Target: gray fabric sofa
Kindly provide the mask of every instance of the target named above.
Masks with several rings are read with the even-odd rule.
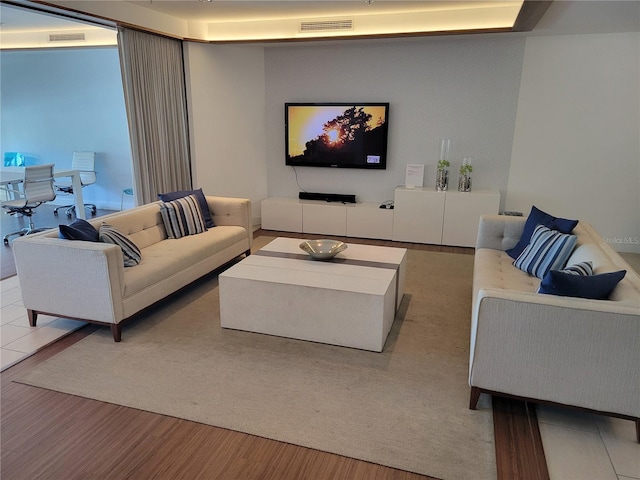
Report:
[[[472,321],[471,328],[469,378],[471,389],[470,408],[475,409],[480,393],[486,393],[582,408],[635,421],[638,441],[640,434],[640,277],[604,240],[588,223],[580,221],[572,233],[577,236],[577,245],[566,265],[590,260],[596,274],[626,269],[626,276],[616,287],[608,300],[595,300],[536,293],[540,280],[516,268],[505,251],[517,244],[527,218],[493,215],[480,218],[474,265]]]
[[[107,243],[59,239],[57,229],[16,239],[12,244],[23,300],[31,326],[35,326],[38,313],[87,321],[110,326],[115,341],[121,341],[121,323],[138,312],[239,256],[249,254],[252,244],[251,205],[249,199],[205,196],[216,226],[202,233],[172,239],[168,239],[160,211],[160,201],[94,219],[89,222],[97,228],[105,221],[127,235],[141,249],[142,259],[138,265],[125,268],[121,247]]]

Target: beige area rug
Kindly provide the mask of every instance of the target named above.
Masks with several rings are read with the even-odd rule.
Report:
[[[469,390],[467,379],[471,289],[473,256],[409,250],[406,295],[382,354],[220,328],[217,277],[212,274],[153,308],[123,327],[122,343],[113,342],[109,328],[102,328],[54,357],[22,378],[21,382],[58,391],[235,430],[444,479],[496,479],[491,406],[483,403],[477,411],[468,410]],[[266,244],[271,238],[257,237],[256,248]]]

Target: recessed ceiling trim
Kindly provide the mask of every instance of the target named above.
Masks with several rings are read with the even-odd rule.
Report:
[[[405,12],[383,15],[374,14],[358,16],[354,19],[344,17],[265,20],[225,22],[209,22],[205,40],[212,43],[242,41],[278,41],[307,40],[312,37],[317,38],[332,37],[346,39],[356,37],[403,36],[407,35],[444,34],[448,32],[463,32],[472,33],[505,28],[512,29],[523,2],[497,2],[488,7],[486,3],[472,4],[465,2],[466,8],[459,7],[455,9],[418,12]]]
[[[530,31],[534,28],[547,10],[553,2],[552,0],[525,0],[513,27],[513,31],[517,32]]]
[[[365,6],[366,12],[355,17],[351,28],[323,28],[315,22],[344,20],[346,17],[292,18],[280,22],[274,29],[270,21],[250,20],[213,22],[181,19],[162,12],[161,7],[151,12],[140,5],[141,1],[126,1],[118,2],[83,0],[2,0],[3,3],[44,7],[54,11],[65,11],[68,17],[85,18],[94,15],[103,22],[141,30],[183,40],[208,43],[248,43],[283,42],[333,39],[337,40],[386,38],[420,36],[469,34],[531,30],[544,12],[540,5],[547,7],[551,0],[514,0],[466,2],[449,2],[439,1],[434,3],[456,5],[448,12],[466,10],[464,21],[458,20],[443,25],[426,18],[427,13],[375,15],[375,6]],[[510,21],[496,23],[490,23],[493,11],[513,8]],[[395,24],[411,28],[403,29],[389,28],[387,24],[388,17],[397,17]],[[445,15],[444,11],[432,9],[430,17],[441,17]],[[301,22],[311,22],[303,32]],[[169,3],[182,3],[186,5],[192,2],[166,2]],[[516,17],[519,24],[517,29],[514,24]],[[154,6],[164,2],[153,2]],[[215,1],[208,5],[215,5]]]

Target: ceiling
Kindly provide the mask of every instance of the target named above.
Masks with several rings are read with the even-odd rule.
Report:
[[[2,3],[0,33],[3,47],[19,36],[53,30],[77,29],[78,25],[71,25],[67,22],[56,22],[52,17],[42,16],[29,22],[29,14],[20,11],[17,7],[38,7],[57,11],[74,18],[80,13],[90,14],[115,23],[130,24],[185,39],[213,42],[308,40],[322,38],[340,38],[394,36],[462,32],[511,30],[525,2],[521,0],[414,0],[410,1],[392,0],[301,0],[262,0],[258,1],[238,0],[131,0],[76,0],[40,2],[17,0]],[[550,2],[528,2],[546,4]]]
[[[400,12],[429,10],[457,9],[466,8],[471,4],[485,5],[501,3],[523,3],[521,2],[511,2],[435,1],[399,1],[380,0],[368,2],[364,0],[287,1],[267,0],[249,1],[233,0],[221,1],[217,0],[207,1],[159,0],[135,0],[128,2],[139,6],[188,20],[197,20],[206,22],[259,20],[270,19],[331,17],[341,15],[359,15],[372,13],[381,14],[391,14]]]
[[[0,8],[0,49],[9,49],[40,48],[117,45],[115,28],[105,28],[81,21],[68,19],[61,16],[34,11],[1,3]],[[78,39],[83,36],[82,40]]]
[[[301,0],[261,0],[257,1],[239,0],[49,0],[45,2],[25,0],[2,0],[0,7],[0,48],[29,48],[106,45],[116,45],[115,25],[136,26],[146,30],[188,40],[211,42],[266,42],[323,39],[380,38],[469,33],[528,31],[532,34],[595,33],[619,31],[638,31],[640,26],[640,1],[592,0],[556,1],[440,0],[413,1],[391,0]],[[34,12],[33,7],[57,13]],[[94,24],[96,18],[104,27]]]
[[[289,19],[330,18],[338,16],[383,15],[412,12],[419,13],[425,11],[462,10],[470,8],[485,8],[503,5],[516,5],[518,10],[523,1],[445,1],[441,0],[413,1],[384,0],[372,1],[361,0],[321,1],[279,1],[275,0],[245,1],[238,0],[232,1],[136,0],[129,3],[186,20],[201,21],[208,23]]]

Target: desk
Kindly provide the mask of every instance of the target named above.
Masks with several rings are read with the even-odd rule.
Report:
[[[54,170],[54,178],[58,178],[71,177],[74,195],[74,202],[76,209],[76,214],[77,218],[86,219],[83,200],[80,173],[78,170]],[[22,183],[24,179],[24,167],[2,167],[0,170],[0,185],[10,185]]]
[[[23,182],[24,177],[24,173],[15,172],[9,171],[5,171],[3,168],[0,172],[0,186],[8,185],[11,190],[8,190],[12,199],[16,198],[15,190],[17,190],[17,185]]]

